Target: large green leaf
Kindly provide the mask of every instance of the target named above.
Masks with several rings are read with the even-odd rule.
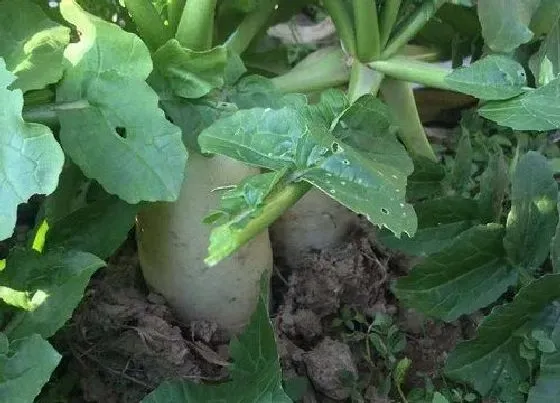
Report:
[[[526,75],[524,67],[514,60],[508,57],[499,55],[490,55],[466,67],[456,69],[445,78],[445,82],[451,89],[471,95],[484,100],[502,100],[512,98],[522,93],[527,84]]]
[[[219,46],[207,51],[195,51],[184,48],[176,39],[171,39],[154,53],[153,58],[157,71],[166,79],[169,86],[176,95],[186,98],[199,98],[207,94],[212,90],[223,86],[228,60],[228,53],[225,46]]]
[[[413,268],[409,275],[397,281],[394,290],[400,301],[428,315],[451,321],[462,315],[471,313],[492,303],[517,281],[517,272],[507,265],[502,242],[504,231],[502,226],[495,224],[488,224],[471,228],[457,237],[451,245],[440,252],[430,256]]]
[[[65,108],[59,111],[61,126],[61,141],[65,150],[86,175],[95,179],[109,192],[132,204],[142,201],[174,201],[178,196],[183,178],[186,159],[186,150],[181,140],[180,130],[165,119],[163,111],[158,108],[158,97],[145,81],[152,69],[150,54],[144,43],[136,36],[124,31],[116,25],[104,21],[85,12],[72,0],[63,0],[60,7],[63,15],[69,22],[75,25],[81,34],[79,42],[68,46],[65,56],[70,65],[57,92],[57,101],[76,104],[81,101],[80,106]]]
[[[334,90],[324,93],[320,104],[295,108],[287,107],[276,110],[268,108],[256,108],[240,111],[228,117],[219,120],[200,134],[199,143],[203,152],[223,154],[249,164],[276,170],[290,169],[294,178],[307,181],[349,208],[366,216],[372,222],[386,227],[398,235],[404,232],[413,235],[416,229],[416,219],[412,206],[405,202],[406,177],[413,171],[412,162],[392,131],[376,132],[379,114],[375,112],[381,103],[371,95],[363,97],[347,110],[340,113],[347,101],[341,93]],[[356,108],[368,112],[359,114],[370,119],[355,119]],[[332,128],[334,119],[340,127]]]
[[[201,402],[210,403],[293,403],[282,388],[282,376],[273,329],[268,316],[268,298],[266,290],[267,282],[263,281],[263,291],[260,296],[256,311],[253,315],[250,323],[241,335],[230,342],[230,353],[233,363],[230,367],[231,381],[217,385],[205,385],[182,381],[168,381],[159,386],[156,390],[143,399],[141,403],[197,403]]]
[[[18,312],[4,330],[12,340],[36,333],[46,338],[52,336],[70,317],[73,311],[80,301],[91,276],[96,270],[105,265],[103,261],[88,253],[76,251],[65,251],[60,249],[41,254],[31,251],[24,251],[18,250],[8,257],[6,267],[0,274],[0,283],[21,291],[25,291],[30,295],[35,306],[33,310]]]
[[[452,244],[457,236],[477,223],[478,213],[478,206],[474,200],[455,197],[446,197],[415,203],[414,207],[418,220],[418,230],[412,239],[406,235],[399,239],[387,230],[379,232],[379,240],[388,247],[400,250],[410,255],[425,256],[438,252]]]
[[[63,52],[70,39],[70,30],[49,20],[40,7],[28,0],[2,0],[0,4],[0,57],[4,58],[8,70],[15,74],[17,78],[10,88],[18,88],[24,91],[44,88],[48,84],[56,82],[62,78],[63,70]]]
[[[5,69],[4,61],[0,57],[0,122],[0,240],[10,237],[16,222],[16,212],[18,204],[25,202],[34,194],[49,194],[55,190],[64,161],[64,156],[60,147],[54,138],[49,128],[43,125],[26,123],[22,118],[23,96],[21,91],[7,89],[16,77]]]
[[[49,221],[49,216],[45,217],[50,226],[46,244],[47,248],[58,248],[73,249],[87,252],[104,259],[112,255],[116,250],[126,239],[130,230],[134,225],[136,215],[139,205],[131,205],[113,196],[104,200],[99,200],[71,213],[59,220]]]
[[[492,101],[479,108],[480,115],[496,122],[500,125],[510,127],[517,130],[550,130],[560,128],[560,78],[556,78],[544,86],[526,93],[510,100],[502,101]]]
[[[527,403],[556,403],[560,394],[560,322],[557,320],[552,330],[550,339],[556,347],[556,351],[549,353],[542,353],[540,361],[540,369],[534,387],[531,388],[528,395]]]
[[[7,351],[0,352],[0,401],[8,403],[29,403],[34,401],[36,397],[40,392],[43,386],[50,378],[52,373],[57,366],[62,356],[57,353],[49,343],[36,334],[32,335],[31,334],[24,338],[11,342]],[[1,338],[5,338],[4,334],[0,333]]]
[[[484,396],[492,396],[499,397],[518,390],[519,384],[529,377],[530,372],[526,362],[519,357],[519,344],[522,340],[521,330],[539,316],[545,307],[560,296],[560,274],[544,276],[520,290],[513,302],[495,308],[489,316],[484,319],[479,328],[476,338],[466,342],[460,343],[447,359],[446,372],[448,376],[454,379],[472,384],[475,389]],[[502,401],[512,401],[503,398]]]
[[[506,235],[504,239],[504,244],[509,259],[513,265],[526,269],[537,269],[547,257],[550,249],[551,241],[555,233],[558,220],[557,200],[558,196],[558,186],[545,157],[532,151],[521,157],[512,178],[511,207],[507,221]]]
[[[552,79],[560,73],[560,15],[557,14],[557,17],[552,29],[546,36],[537,52],[530,59],[529,64],[538,84],[543,85],[550,79]]]
[[[532,16],[538,7],[541,0],[494,0],[490,1],[478,1],[478,11],[482,29],[482,33],[486,44],[495,52],[509,53],[515,49],[520,45],[526,43],[532,39],[533,33],[529,28],[529,24]]]

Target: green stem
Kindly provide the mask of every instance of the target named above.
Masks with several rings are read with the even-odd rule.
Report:
[[[284,93],[299,92],[303,93],[317,91],[341,85],[347,83],[349,78],[349,69],[345,62],[343,51],[338,47],[330,47],[321,49],[309,55],[291,70],[285,74],[273,78],[272,81],[277,88]]]
[[[352,67],[348,91],[348,97],[352,103],[365,94],[371,94],[376,96],[384,76],[383,74],[370,68],[366,64],[360,63],[356,58],[352,65]]]
[[[408,82],[386,78],[381,85],[381,94],[395,117],[398,117],[398,121],[400,126],[400,137],[405,146],[410,154],[430,159],[437,163],[437,158],[426,137],[425,132],[419,117],[412,88]]]
[[[175,38],[186,48],[197,51],[204,51],[210,49],[212,45],[213,30],[214,18],[217,0],[187,0],[175,35]]]
[[[383,49],[387,43],[390,37],[393,28],[396,23],[402,0],[386,0],[381,14],[380,33],[380,45]]]
[[[422,84],[429,87],[444,89],[450,89],[445,80],[448,74],[452,72],[452,70],[441,67],[431,64],[405,58],[395,58],[391,59],[375,61],[368,64],[370,68],[378,71],[392,78],[400,80]]]
[[[353,0],[354,17],[356,28],[356,53],[359,60],[365,63],[373,60],[379,56],[380,48],[379,28],[376,1],[374,0]]]
[[[385,49],[381,54],[381,59],[387,59],[398,53],[400,49],[410,41],[425,25],[435,14],[437,11],[447,0],[433,0],[424,2],[422,6],[417,9],[415,13],[410,16],[407,22],[404,23],[403,27],[387,45]]]
[[[260,5],[257,11],[253,12],[246,16],[228,40],[227,45],[229,49],[238,54],[243,53],[248,47],[251,42],[267,23],[274,12],[278,0],[267,0]]]
[[[153,4],[150,0],[125,0],[125,5],[133,20],[136,25],[140,35],[149,48],[153,50],[157,49],[167,41],[171,36],[168,30]]]
[[[52,126],[59,124],[57,111],[71,110],[76,109],[84,109],[90,106],[89,102],[86,100],[78,100],[78,101],[59,103],[53,103],[23,108],[23,117],[25,121],[30,122],[39,123]]]
[[[275,221],[288,209],[292,206],[311,189],[311,185],[306,182],[298,182],[286,186],[281,190],[268,197],[262,211],[259,215],[248,222],[242,229],[234,230],[228,230],[228,242],[220,242],[219,245],[211,245],[212,251],[211,255],[206,258],[204,262],[209,266],[213,266],[240,248],[260,233],[265,230]],[[214,231],[220,231],[218,226]]]
[[[353,25],[351,18],[344,5],[344,2],[340,0],[323,0],[324,6],[331,17],[341,40],[347,53],[351,55],[355,55],[356,49]]]
[[[182,13],[184,9],[186,0],[167,0],[167,13],[169,28],[170,32],[175,35]]]

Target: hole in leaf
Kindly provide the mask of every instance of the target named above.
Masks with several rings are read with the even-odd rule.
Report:
[[[128,138],[127,137],[126,128],[124,127],[119,127],[121,126],[117,127],[115,129],[118,136],[124,139]]]
[[[333,153],[337,153],[338,152],[340,147],[338,143],[334,142],[333,142],[331,146],[331,149]]]
[[[345,159],[341,161],[343,162],[342,163],[345,165],[349,165],[351,163],[347,160]]]
[[[389,211],[387,209],[383,208],[382,207],[381,212],[384,214],[389,214]]]

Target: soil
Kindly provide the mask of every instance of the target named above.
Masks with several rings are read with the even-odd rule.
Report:
[[[350,401],[352,389],[357,389],[365,402],[390,402],[377,392],[375,379],[383,379],[389,374],[384,360],[374,349],[367,360],[363,335],[367,332],[367,325],[355,322],[356,327],[353,332],[344,326],[333,326],[333,320],[339,316],[342,309],[358,312],[369,321],[378,313],[389,315],[406,336],[407,346],[396,358],[408,357],[413,361],[404,388],[423,387],[425,376],[437,383],[446,355],[473,327],[470,323],[437,323],[399,305],[390,291],[391,282],[408,270],[410,263],[404,256],[389,252],[377,244],[372,229],[365,225],[348,238],[343,244],[329,250],[310,252],[298,267],[290,267],[278,261],[272,283],[272,317],[277,336],[279,353],[285,378],[306,377],[310,385],[302,400],[306,403],[319,402]],[[179,323],[161,295],[149,292],[141,278],[133,239],[130,239],[98,274],[92,279],[83,301],[68,324],[56,336],[54,342],[58,350],[64,352],[64,361],[45,391],[44,396],[73,395],[71,402],[136,403],[163,380],[181,378],[197,382],[227,380],[227,342],[212,322]]]

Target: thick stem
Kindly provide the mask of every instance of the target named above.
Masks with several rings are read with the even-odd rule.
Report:
[[[400,80],[422,84],[429,87],[444,89],[450,89],[444,78],[453,71],[433,64],[402,58],[394,58],[392,59],[375,61],[368,64],[370,68],[380,72],[392,78]]]
[[[390,37],[393,28],[397,20],[398,15],[400,8],[402,0],[386,0],[381,14],[380,31],[380,45],[383,49],[387,43]]]
[[[89,102],[86,100],[78,100],[78,101],[59,103],[52,103],[30,107],[23,110],[23,117],[25,121],[30,122],[39,123],[52,126],[59,124],[57,111],[61,110],[84,109],[90,106]]]
[[[361,62],[369,62],[378,57],[380,50],[380,44],[379,29],[376,0],[353,0],[354,17],[356,28],[356,55]]]
[[[169,28],[170,32],[175,35],[186,1],[187,0],[167,0],[167,13]]]
[[[186,48],[197,51],[204,51],[210,49],[212,44],[214,18],[217,0],[187,0],[175,35],[175,38]]]
[[[352,55],[356,55],[356,48],[353,25],[352,21],[343,1],[339,0],[323,0],[323,3],[335,26],[340,39],[341,40],[346,52]]]
[[[424,2],[422,6],[404,23],[402,30],[395,35],[393,39],[389,42],[384,50],[381,54],[381,59],[387,59],[398,53],[402,47],[406,45],[425,25],[435,14],[437,11],[447,0],[433,0]]]
[[[437,158],[426,137],[425,132],[419,117],[412,88],[408,82],[386,78],[381,85],[381,94],[395,117],[397,117],[400,127],[400,137],[405,146],[410,154],[427,158],[437,163]]]
[[[150,49],[155,50],[165,43],[171,36],[167,28],[154,6],[150,0],[125,0],[125,5],[138,29],[139,34]]]
[[[281,216],[287,210],[291,207],[311,189],[311,185],[305,181],[288,185],[280,191],[274,194],[265,201],[265,205],[262,212],[256,217],[249,221],[244,227],[233,232],[229,231],[228,233],[231,239],[227,243],[221,243],[221,249],[214,249],[212,256],[205,259],[205,263],[211,266],[218,264],[223,258],[228,256],[246,244],[255,237],[264,231]]]
[[[219,193],[211,191],[218,187],[237,183],[249,175],[258,174],[259,170],[232,159],[217,155],[209,159],[191,151],[180,198],[175,203],[153,203],[137,216],[137,230],[138,250],[142,271],[149,286],[166,298],[181,320],[185,321],[202,320],[214,322],[231,334],[241,331],[253,312],[260,289],[259,284],[263,273],[272,272],[272,253],[267,231],[262,232],[244,247],[211,269],[204,262],[208,249],[211,227],[202,221],[211,210],[219,207]]]
[[[277,2],[277,0],[268,0],[259,6],[258,10],[246,16],[239,25],[234,33],[230,37],[227,42],[228,48],[238,54],[243,53],[248,47],[254,38],[262,29],[270,19],[271,15],[274,13]]]
[[[352,67],[348,91],[348,96],[351,102],[353,102],[365,94],[371,94],[376,96],[382,81],[384,77],[383,73],[371,69],[366,64],[360,63],[356,58],[352,65]]]
[[[286,74],[273,78],[272,81],[279,90],[285,93],[296,92],[310,92],[338,86],[347,83],[350,75],[349,69],[345,62],[343,51],[337,47],[330,47],[321,49],[309,55],[291,70]]]

